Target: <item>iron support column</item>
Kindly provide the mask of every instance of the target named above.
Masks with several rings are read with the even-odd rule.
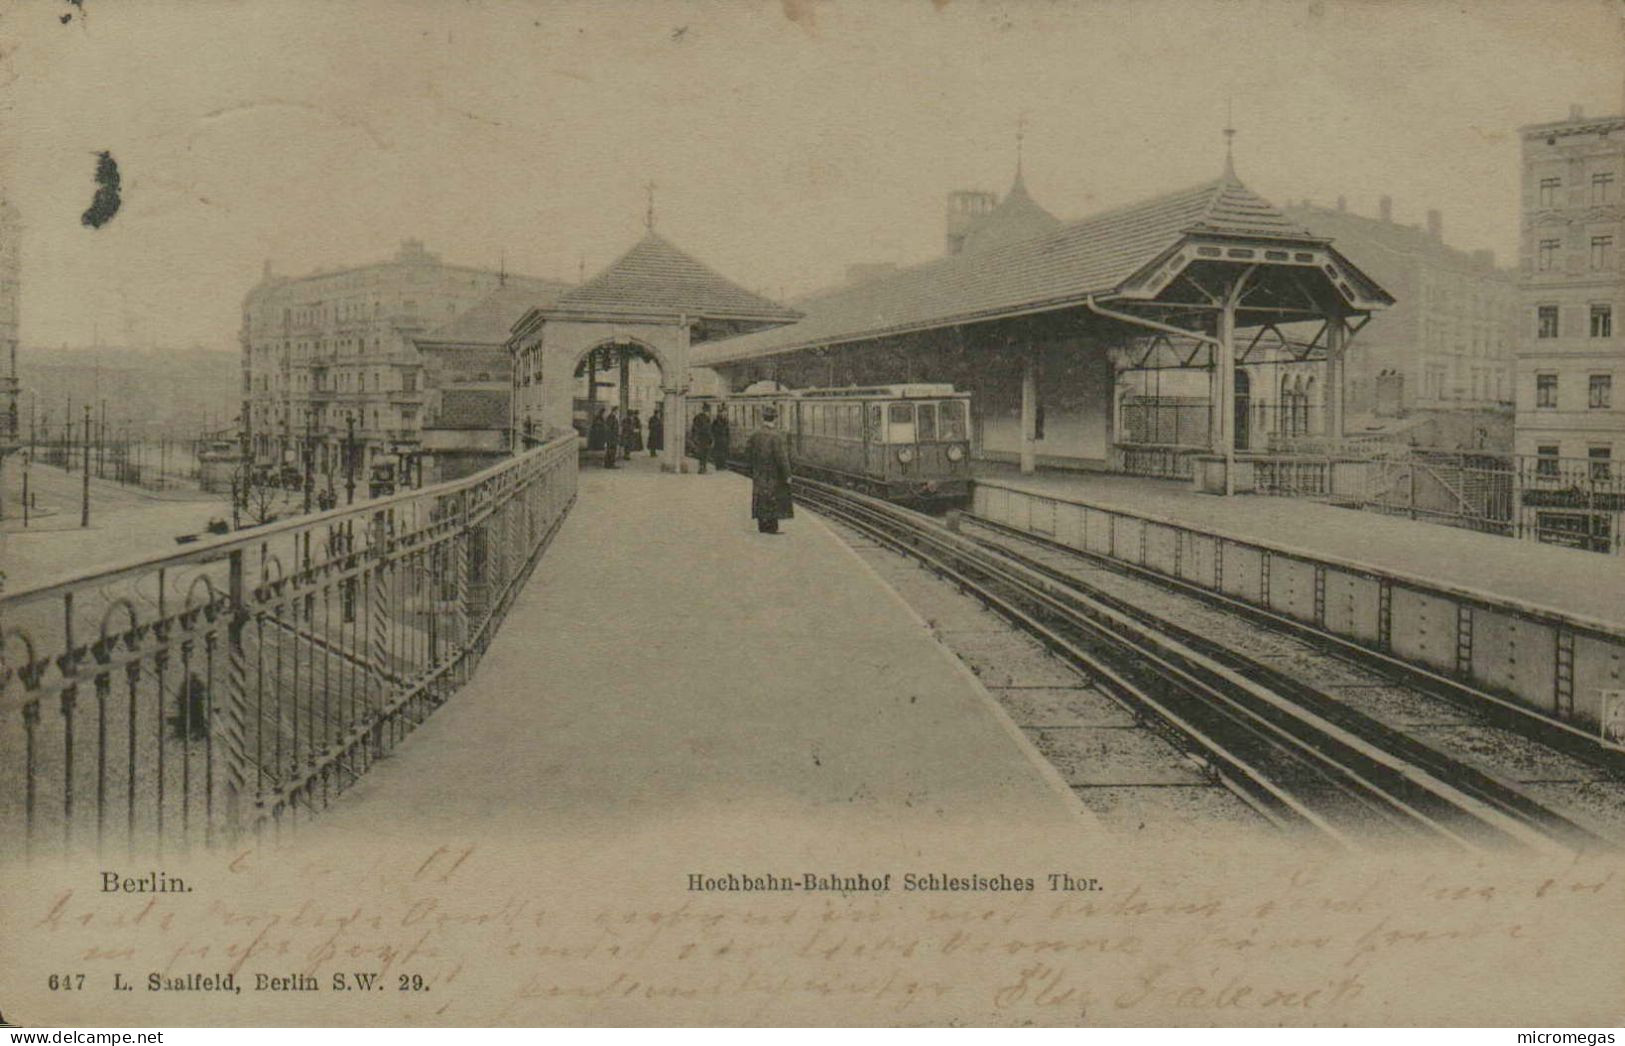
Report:
[[[1034,473],[1036,466],[1036,410],[1037,398],[1035,353],[1031,345],[1024,347],[1022,359],[1020,472],[1025,475]]]
[[[1217,396],[1211,400],[1215,405],[1215,416],[1212,420],[1212,429],[1215,444],[1224,461],[1224,492],[1226,496],[1234,494],[1235,447],[1234,404],[1235,361],[1234,356],[1235,294],[1229,294],[1225,299],[1217,317],[1218,344],[1215,351],[1214,368]]]
[[[676,335],[676,347],[671,364],[674,373],[663,376],[663,418],[664,442],[661,471],[676,474],[682,474],[685,455],[686,415],[686,395],[690,379],[688,368],[690,333],[688,317],[684,315],[680,318]]]
[[[1332,440],[1341,441],[1344,435],[1344,415],[1345,359],[1347,336],[1346,326],[1340,317],[1328,318],[1327,333],[1327,358],[1324,419],[1325,435]]]

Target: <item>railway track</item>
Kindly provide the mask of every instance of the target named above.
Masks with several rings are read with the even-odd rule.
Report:
[[[1409,737],[1304,682],[1080,581],[999,542],[958,535],[929,517],[827,484],[797,478],[797,499],[870,539],[914,559],[1030,634],[1140,719],[1153,724],[1267,820],[1284,829],[1306,830],[1349,848],[1364,848],[1397,840],[1424,841],[1471,850],[1578,851],[1605,848],[1608,842],[1593,831],[1532,799],[1513,785]]]

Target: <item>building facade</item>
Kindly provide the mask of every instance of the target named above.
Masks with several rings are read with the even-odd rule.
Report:
[[[9,200],[0,196],[0,369],[0,423],[0,447],[17,443],[20,433],[18,400],[20,389],[17,360],[20,306],[20,243],[21,221],[18,213]]]
[[[1589,118],[1576,106],[1568,119],[1522,127],[1522,203],[1519,324],[1517,341],[1515,450],[1535,463],[1520,493],[1523,505],[1540,511],[1542,536],[1596,546],[1614,545],[1621,519],[1617,460],[1625,450],[1625,414],[1614,388],[1625,371],[1625,342],[1618,328],[1625,295],[1619,248],[1625,240],[1625,116]]]
[[[417,339],[445,326],[498,291],[532,292],[540,303],[556,295],[562,284],[444,263],[418,241],[407,240],[392,260],[298,278],[274,277],[268,263],[263,280],[245,298],[241,328],[243,420],[255,464],[285,468],[313,469],[327,486],[344,470],[344,448],[353,428],[357,469],[364,469],[382,457],[416,454],[420,448],[427,393],[443,370],[418,347]],[[503,376],[497,369],[486,380]]]
[[[1396,295],[1396,306],[1374,316],[1350,348],[1344,396],[1349,415],[1387,415],[1419,410],[1509,410],[1512,402],[1513,341],[1518,289],[1513,271],[1497,269],[1492,251],[1462,251],[1446,244],[1440,211],[1427,210],[1425,227],[1395,222],[1392,198],[1384,196],[1375,218],[1355,214],[1343,206],[1333,209],[1304,204],[1286,209],[1288,216],[1360,260],[1363,267]]]

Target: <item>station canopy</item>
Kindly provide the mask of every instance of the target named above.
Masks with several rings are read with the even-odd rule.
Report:
[[[609,321],[689,320],[696,342],[795,322],[802,314],[738,285],[677,248],[651,229],[629,250],[597,275],[558,298],[552,305],[535,311],[545,319]]]
[[[1195,330],[1205,323],[1218,289],[1244,270],[1252,273],[1235,314],[1238,327],[1255,327],[1365,314],[1392,304],[1393,298],[1329,244],[1290,220],[1227,171],[1217,180],[1067,223],[1049,231],[940,258],[879,279],[843,288],[802,303],[806,317],[790,325],[713,342],[695,350],[695,365],[713,366],[1027,314],[1095,306]]]

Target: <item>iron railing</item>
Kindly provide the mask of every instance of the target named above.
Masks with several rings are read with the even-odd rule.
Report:
[[[1607,553],[1621,552],[1621,524],[1625,519],[1625,465],[1605,459],[1414,450],[1404,455],[1374,459],[1369,464],[1365,508],[1471,529]]]
[[[544,444],[474,476],[381,500],[227,535],[167,556],[79,574],[0,598],[0,857],[85,848],[146,852],[219,842],[288,825],[326,806],[465,682],[501,622],[513,597],[575,500],[574,436]]]
[[[1207,447],[1211,440],[1211,417],[1207,401],[1178,401],[1165,397],[1161,399],[1128,397],[1120,404],[1120,430],[1117,441],[1126,444],[1164,446]]]

